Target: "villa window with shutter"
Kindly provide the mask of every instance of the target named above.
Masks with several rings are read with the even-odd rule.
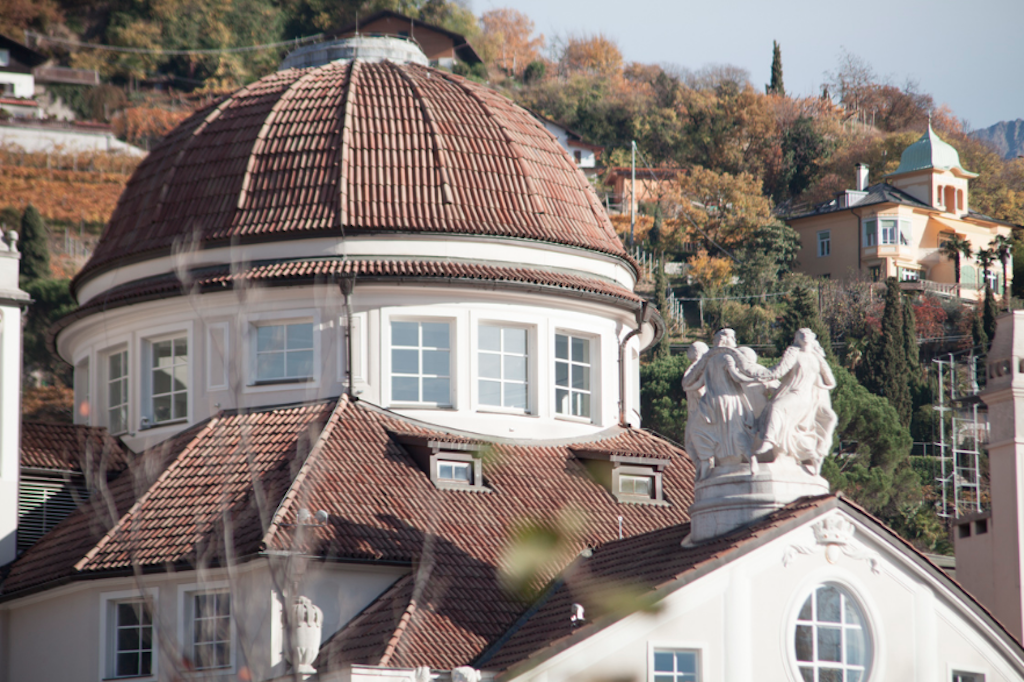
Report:
[[[22,473],[19,481],[17,547],[19,552],[28,549],[77,508],[78,504],[88,498],[88,491],[84,484],[84,479],[79,475],[66,478],[57,475],[45,476]]]

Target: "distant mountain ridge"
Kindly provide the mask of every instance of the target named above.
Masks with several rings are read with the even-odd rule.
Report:
[[[1012,159],[1024,154],[1024,119],[1018,119],[1013,121],[1002,121],[987,128],[974,131],[970,135],[990,143],[1004,159]]]

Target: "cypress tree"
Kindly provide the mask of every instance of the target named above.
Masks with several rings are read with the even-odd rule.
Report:
[[[780,353],[792,344],[795,333],[802,328],[810,328],[816,335],[830,362],[835,360],[831,345],[829,330],[821,320],[814,291],[809,286],[799,286],[792,291],[788,299],[787,308],[780,322],[776,345]]]
[[[771,80],[769,85],[766,89],[769,94],[776,94],[784,97],[786,95],[783,80],[783,75],[781,55],[781,50],[779,44],[773,40],[773,56],[771,70]]]
[[[912,303],[908,296],[903,298],[903,322],[905,349],[908,369],[915,374],[920,370],[920,349],[917,341],[916,326],[916,317],[914,312]]]
[[[983,315],[975,308],[971,308],[972,322],[971,333],[974,346],[980,348],[982,352],[987,348],[989,339],[984,327],[983,320]]]
[[[47,279],[51,276],[49,258],[47,230],[39,211],[30,203],[22,214],[19,247],[22,255],[21,260],[21,277],[23,281],[29,282],[41,279]]]
[[[994,337],[996,329],[996,321],[997,311],[992,290],[990,285],[986,284],[983,306],[982,319],[982,325],[988,340],[991,341]]]
[[[909,386],[909,371],[907,357],[907,345],[904,320],[905,315],[902,298],[902,292],[896,279],[891,277],[887,281],[885,305],[878,351],[874,358],[881,364],[875,366],[875,375],[880,378],[881,391],[896,411],[903,425],[909,425],[912,414],[912,404]]]

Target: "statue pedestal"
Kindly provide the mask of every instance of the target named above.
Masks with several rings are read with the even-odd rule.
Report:
[[[727,533],[775,511],[801,497],[829,494],[829,484],[823,477],[813,475],[789,457],[775,462],[759,464],[759,472],[751,476],[749,464],[714,467],[707,478],[695,484],[695,502],[690,508],[691,532],[683,544],[697,543]]]

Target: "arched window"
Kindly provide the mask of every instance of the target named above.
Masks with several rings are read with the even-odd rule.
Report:
[[[850,593],[838,585],[827,583],[814,588],[801,607],[793,629],[795,659],[800,679],[804,682],[865,682],[870,669],[872,649],[868,626],[862,610]]]
[[[957,202],[957,210],[963,210],[964,200],[963,194],[963,190],[958,189],[956,194]]]
[[[935,204],[937,206],[943,206],[943,189],[944,189],[942,185],[937,185]]]

